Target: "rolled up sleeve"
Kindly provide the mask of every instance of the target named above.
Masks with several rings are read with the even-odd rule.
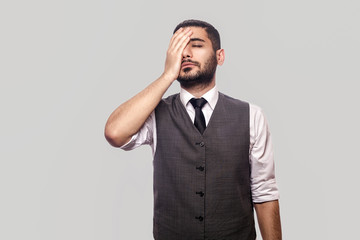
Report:
[[[270,201],[279,199],[279,193],[275,177],[274,155],[271,137],[267,121],[261,109],[255,105],[251,105],[250,110],[250,131],[250,147],[249,156],[251,168],[251,186],[253,202],[258,203]]]
[[[142,145],[150,145],[152,146],[154,142],[155,120],[155,114],[153,111],[151,114],[145,122],[138,132],[133,135],[129,142],[128,142],[122,146],[120,148],[126,151],[129,151],[134,149]]]

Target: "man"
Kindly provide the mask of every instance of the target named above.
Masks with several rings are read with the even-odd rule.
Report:
[[[110,144],[125,150],[130,150],[144,144],[150,144],[153,150],[154,160],[154,239],[159,240],[211,239],[216,240],[248,240],[256,238],[253,213],[253,207],[255,207],[262,236],[266,240],[281,240],[281,231],[278,200],[278,192],[275,180],[271,141],[266,121],[259,107],[229,97],[217,91],[215,82],[217,65],[222,65],[225,57],[224,51],[220,46],[220,38],[217,30],[210,24],[197,20],[188,20],[179,24],[175,29],[168,48],[165,69],[162,75],[141,92],[117,108],[110,116],[105,128],[105,135]],[[165,92],[175,80],[179,80],[181,87],[180,93],[162,99]]]

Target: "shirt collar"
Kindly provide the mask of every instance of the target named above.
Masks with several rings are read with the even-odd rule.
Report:
[[[207,101],[213,111],[218,100],[218,91],[216,85],[212,88],[212,89],[205,93],[202,97],[207,100]],[[189,102],[190,99],[195,97],[192,94],[185,90],[186,89],[181,88],[180,91],[180,99],[183,105],[186,107],[186,106]]]

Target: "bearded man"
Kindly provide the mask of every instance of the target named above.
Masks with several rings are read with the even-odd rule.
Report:
[[[252,104],[232,98],[218,91],[216,87],[216,67],[224,63],[225,53],[221,47],[219,33],[211,24],[197,20],[187,20],[176,26],[168,48],[165,69],[162,75],[134,97],[122,104],[110,115],[105,128],[105,137],[111,145],[127,150],[131,150],[141,145],[149,144],[153,149],[154,183],[154,222],[153,235],[156,240],[193,240],[197,239],[218,240],[252,240],[256,238],[253,209],[255,208],[262,237],[266,240],[281,240],[281,229],[278,200],[279,196],[274,173],[273,151],[267,123],[260,108]],[[162,99],[166,91],[176,79],[181,85],[180,93]]]

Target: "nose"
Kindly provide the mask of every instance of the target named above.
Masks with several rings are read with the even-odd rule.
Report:
[[[191,49],[188,43],[187,45],[184,49],[182,54],[183,58],[184,59],[188,58],[192,58],[192,54]]]

